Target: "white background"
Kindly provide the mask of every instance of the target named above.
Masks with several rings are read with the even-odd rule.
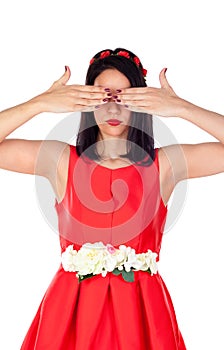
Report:
[[[65,65],[69,65],[72,72],[71,83],[83,83],[90,58],[99,50],[123,46],[133,51],[139,56],[148,72],[148,85],[159,86],[158,77],[159,71],[164,67],[168,67],[167,77],[178,95],[208,109],[223,113],[223,20],[222,1],[140,1],[135,2],[125,1],[56,1],[8,0],[0,4],[0,110],[4,109],[27,100],[47,89],[51,83],[63,74]],[[161,254],[160,271],[172,296],[180,328],[183,334],[188,350],[224,349],[223,328],[224,300],[223,267],[224,263],[223,248],[224,221],[223,217],[224,173],[217,175],[188,181],[188,190],[183,212],[174,226],[165,234]],[[0,170],[0,231],[1,243],[0,266],[1,275],[0,322],[0,348],[6,350],[18,350],[46,289],[59,265],[60,253],[58,237],[49,226],[40,211],[35,190],[35,178],[29,175],[18,174]],[[65,115],[41,114],[13,133],[10,137],[33,139],[43,139],[50,131]],[[192,143],[216,141],[213,137],[188,122],[174,118],[160,118],[174,133],[179,142]]]

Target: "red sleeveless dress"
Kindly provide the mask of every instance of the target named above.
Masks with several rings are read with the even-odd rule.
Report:
[[[186,350],[184,342],[179,330],[172,302],[168,291],[159,273],[152,275],[144,271],[134,271],[134,282],[125,281],[121,275],[116,276],[111,271],[104,277],[97,275],[79,282],[74,272],[66,272],[61,265],[45,294],[35,317],[22,344],[21,350],[159,350]],[[58,223],[62,253],[70,243],[77,251],[85,241],[92,243],[101,241],[105,244],[110,243],[116,248],[123,244],[134,248],[137,254],[145,252],[149,249],[158,254],[158,260],[167,211],[160,194],[159,177],[158,147],[155,151],[155,158],[152,164],[146,167],[134,164],[126,167],[115,169],[110,169],[100,165],[92,160],[87,161],[77,155],[75,146],[70,146],[70,154],[67,185],[65,196],[59,204],[56,200],[55,206],[58,216]]]

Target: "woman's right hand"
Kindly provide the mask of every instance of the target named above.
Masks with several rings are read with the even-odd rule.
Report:
[[[54,82],[50,88],[45,92],[39,95],[31,100],[38,102],[41,112],[51,112],[58,113],[80,111],[93,111],[98,106],[105,104],[104,99],[107,98],[108,91],[105,91],[105,88],[93,86],[83,85],[66,85],[70,78],[71,72],[67,65],[65,72],[60,79]]]

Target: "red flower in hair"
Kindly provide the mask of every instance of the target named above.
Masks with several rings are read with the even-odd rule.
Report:
[[[142,69],[142,73],[145,78],[147,74],[147,70],[143,68]]]
[[[126,58],[131,60],[132,61],[136,64],[136,66],[140,68],[142,73],[145,78],[147,74],[147,70],[143,68],[142,67],[140,60],[137,56],[131,57],[130,58],[130,54],[127,51],[123,50],[120,51],[115,54],[109,50],[105,50],[107,51],[102,51],[98,59],[97,59],[93,57],[90,61],[90,65],[96,61],[96,60],[106,58],[106,57],[115,55],[122,56]]]
[[[108,50],[106,51],[101,52],[100,57],[102,59],[106,57],[110,56],[110,51]]]
[[[119,51],[117,54],[117,55],[127,57],[125,58],[130,58],[130,56],[128,52],[124,51]]]
[[[133,60],[138,67],[140,65],[140,61],[138,57],[136,55],[133,59]]]

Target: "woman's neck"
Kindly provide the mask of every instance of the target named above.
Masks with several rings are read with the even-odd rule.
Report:
[[[97,143],[97,151],[101,158],[108,159],[108,158],[113,159],[120,158],[120,155],[123,155],[127,153],[127,139],[122,139],[117,137],[115,138],[107,138],[101,139],[103,138],[99,135]]]

